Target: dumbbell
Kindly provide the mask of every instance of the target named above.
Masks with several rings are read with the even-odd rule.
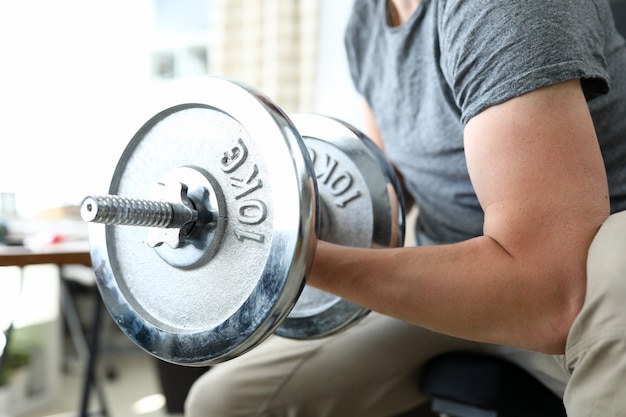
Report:
[[[274,102],[253,87],[231,79],[207,76],[173,81],[154,103],[154,110],[130,140],[114,170],[108,193],[86,197],[81,204],[81,217],[89,223],[90,251],[97,284],[106,307],[123,332],[143,350],[165,361],[188,366],[206,366],[229,360],[249,351],[272,334],[297,339],[319,338],[339,332],[361,319],[370,311],[336,296],[305,285],[305,277],[312,264],[318,239],[353,247],[393,247],[403,245],[405,211],[399,182],[392,168],[378,147],[355,127],[333,118],[314,114],[285,114]]]

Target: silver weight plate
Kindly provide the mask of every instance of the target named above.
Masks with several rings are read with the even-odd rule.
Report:
[[[148,200],[154,183],[165,177],[169,181],[192,182],[201,192],[190,189],[189,193],[206,194],[219,218],[198,248],[191,244],[175,249],[162,245],[154,248],[147,245],[148,231],[142,227],[90,224],[91,257],[104,303],[119,326],[141,348],[160,359],[177,364],[203,366],[225,361],[247,352],[273,333],[295,304],[304,285],[304,277],[313,257],[317,234],[317,201],[311,161],[298,133],[285,114],[266,97],[249,87],[223,78],[203,77],[172,82],[156,106],[156,112],[136,133],[121,156],[111,181],[109,194]]]
[[[375,248],[402,246],[404,241],[405,217],[403,195],[399,181],[391,165],[378,147],[360,131],[347,123],[326,116],[311,114],[294,114],[289,116],[304,140],[312,159],[317,182],[321,216],[320,239],[345,246]],[[365,316],[370,311],[343,299],[312,287],[306,286],[293,309],[276,331],[277,335],[297,339],[308,339],[326,336],[343,330]]]

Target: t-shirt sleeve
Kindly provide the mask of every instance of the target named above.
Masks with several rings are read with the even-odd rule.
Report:
[[[364,87],[361,82],[360,76],[364,65],[366,65],[368,50],[375,42],[375,36],[371,31],[362,29],[371,27],[371,20],[376,12],[377,3],[369,0],[355,0],[352,7],[352,11],[348,20],[344,34],[344,45],[348,63],[351,78],[356,89],[360,94],[365,95]]]
[[[464,125],[474,116],[489,107],[530,91],[570,79],[581,79],[587,101],[608,92],[608,76],[604,54],[603,24],[593,0],[527,0],[519,2],[507,0],[451,0],[439,2],[439,42],[441,50],[441,65],[444,76],[452,91],[457,104],[461,111],[461,120]]]

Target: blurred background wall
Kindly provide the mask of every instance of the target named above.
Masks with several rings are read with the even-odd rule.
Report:
[[[84,195],[107,190],[112,171],[124,147],[142,121],[137,117],[151,95],[157,93],[162,83],[178,78],[206,74],[217,74],[241,80],[261,90],[287,111],[317,111],[358,123],[359,117],[354,105],[354,93],[346,68],[342,35],[351,1],[311,0],[116,0],[13,0],[0,3],[0,186],[6,212],[10,202],[22,217],[29,217],[50,207],[79,204]]]

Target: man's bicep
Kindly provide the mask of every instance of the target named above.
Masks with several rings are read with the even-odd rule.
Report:
[[[580,234],[587,234],[608,215],[608,194],[604,167],[592,120],[579,81],[573,80],[536,90],[487,109],[468,122],[465,131],[465,151],[471,179],[485,213],[484,232],[513,252],[527,250],[533,243],[539,248],[539,239],[546,239],[555,244],[568,237],[576,240]]]

